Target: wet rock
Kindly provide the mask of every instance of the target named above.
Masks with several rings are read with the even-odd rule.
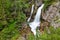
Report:
[[[24,10],[23,10],[26,15],[27,19],[30,17],[31,9],[31,8],[34,3],[34,9],[31,20],[29,21],[33,21],[37,11],[38,7],[40,7],[42,3],[42,0],[32,0],[29,2],[30,6],[30,7]]]

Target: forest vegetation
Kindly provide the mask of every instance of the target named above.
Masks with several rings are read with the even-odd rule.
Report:
[[[27,18],[28,18],[28,16],[26,16],[28,12],[29,13],[30,12],[31,6],[33,3],[32,0],[0,0],[0,40],[23,40],[22,38],[20,38],[21,36],[20,36],[21,34],[20,33],[21,31],[20,30],[22,29],[22,26],[24,23],[27,23]],[[54,27],[50,26],[49,29],[51,33],[50,34],[47,33],[46,28],[44,28],[44,33],[41,35],[37,32],[37,35],[35,39],[34,35],[30,31],[29,36],[27,37],[27,40],[35,40],[36,39],[36,40],[60,40],[60,28],[56,28],[55,30]],[[45,12],[45,10],[47,10],[48,7],[53,4],[55,4],[57,2],[57,0],[43,0],[43,2],[45,4],[43,9],[43,12]],[[39,37],[38,34],[39,34]],[[32,4],[31,3],[32,3]],[[59,22],[60,22],[60,21]],[[23,30],[22,30],[23,31]],[[22,32],[23,33],[23,32]],[[20,39],[19,38],[20,38]]]

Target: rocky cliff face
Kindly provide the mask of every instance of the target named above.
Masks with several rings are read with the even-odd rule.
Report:
[[[51,23],[49,24],[55,28],[60,26],[60,2],[57,2],[53,4],[48,7],[46,11],[45,9],[45,13],[42,13],[42,19],[43,19],[48,22]]]

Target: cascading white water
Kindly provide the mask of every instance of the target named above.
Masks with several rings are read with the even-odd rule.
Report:
[[[40,24],[40,19],[41,11],[44,5],[43,3],[38,9],[35,17],[33,22],[29,23],[29,25],[31,29],[31,30],[35,36],[36,34],[36,29]]]
[[[33,3],[32,7],[30,16],[27,21],[28,23],[30,20],[34,9],[34,5]]]

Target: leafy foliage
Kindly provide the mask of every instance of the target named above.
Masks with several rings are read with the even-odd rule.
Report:
[[[44,0],[44,5],[45,3],[44,10],[45,10],[52,4],[57,1],[55,0]]]
[[[20,28],[18,27],[21,27],[21,23],[25,22],[26,21],[26,17],[24,12],[21,10],[23,10],[29,7],[28,0],[0,0],[0,40],[16,40],[16,38],[17,38],[19,34],[19,30]],[[19,28],[19,29],[18,30],[18,28]]]

